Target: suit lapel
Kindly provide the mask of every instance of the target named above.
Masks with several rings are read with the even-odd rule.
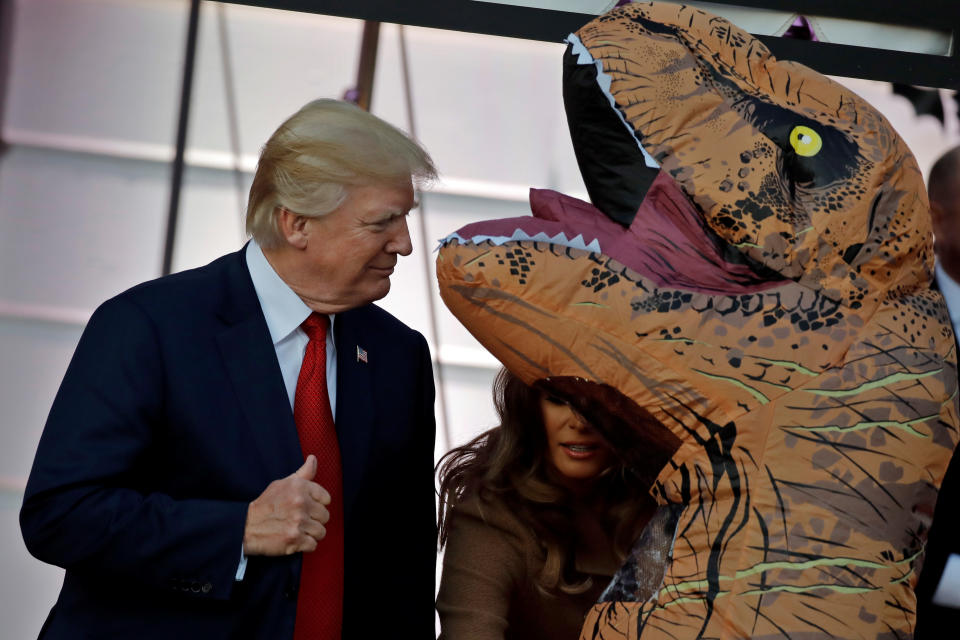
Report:
[[[229,261],[225,275],[225,294],[221,310],[221,319],[225,324],[216,337],[230,381],[247,422],[245,427],[267,477],[273,479],[284,477],[302,464],[302,455],[293,418],[275,351],[241,250],[235,256],[239,259]]]
[[[224,325],[216,338],[239,404],[247,421],[245,427],[267,477],[274,479],[286,476],[302,464],[302,455],[295,425],[274,348],[241,250],[229,258],[225,272],[225,293],[220,315]],[[364,338],[366,309],[360,308],[338,314],[333,328],[337,352],[337,404],[336,427],[341,450],[345,515],[348,519],[362,482],[373,440],[374,419],[376,415],[373,372],[377,364],[375,352],[366,363],[357,359],[357,347],[369,346]]]
[[[363,332],[365,324],[363,320],[363,307],[337,315],[334,327],[334,335],[337,351],[337,406],[336,425],[341,451],[345,515],[349,518],[352,506],[362,483],[372,441],[375,414],[373,384],[373,369],[376,365],[375,355],[369,358],[369,362],[362,362],[357,356],[357,346],[364,347]]]

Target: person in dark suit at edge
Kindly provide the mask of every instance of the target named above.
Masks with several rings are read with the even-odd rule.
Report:
[[[958,544],[960,499],[960,457],[954,453],[941,487],[927,544],[925,558],[917,589],[917,623],[915,639],[920,640],[936,640],[954,636],[960,626],[960,561],[960,544]],[[960,147],[955,147],[939,158],[931,169],[928,182],[928,188],[935,241],[936,263],[936,283],[947,303],[955,333],[960,329],[960,231]]]
[[[371,303],[387,295],[397,258],[412,253],[406,215],[415,207],[414,186],[437,176],[429,155],[403,132],[354,106],[329,99],[309,103],[276,129],[262,151],[247,204],[248,245],[205,266],[141,284],[102,304],[90,318],[57,394],[37,449],[20,515],[23,538],[33,556],[66,569],[62,589],[39,635],[44,638],[216,638],[311,639],[434,636],[435,539],[433,464],[435,427],[431,360],[424,337]]]

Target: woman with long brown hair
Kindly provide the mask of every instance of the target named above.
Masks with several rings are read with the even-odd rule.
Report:
[[[504,369],[494,382],[494,401],[501,424],[446,454],[438,465],[440,494],[439,539],[446,552],[437,604],[441,625],[441,638],[446,640],[577,639],[584,615],[599,596],[654,510],[644,482],[620,458],[594,427],[563,398],[547,390],[528,386]]]

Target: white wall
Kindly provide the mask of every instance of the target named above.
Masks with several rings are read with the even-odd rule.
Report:
[[[0,638],[33,638],[59,590],[60,572],[29,557],[22,546],[16,516],[33,452],[57,386],[88,315],[96,305],[133,284],[159,275],[188,7],[188,0],[14,0],[13,52],[2,134],[10,148],[0,158],[0,615]],[[431,346],[445,373],[450,436],[438,433],[438,454],[494,423],[489,388],[496,365],[442,307],[429,269],[436,240],[470,220],[526,214],[525,193],[530,185],[584,195],[567,134],[560,96],[562,46],[407,27],[417,131],[443,173],[443,183],[422,198],[425,235],[411,219],[416,253],[400,262],[385,308],[430,336],[426,296],[432,295],[439,310],[439,343]],[[258,149],[279,122],[311,98],[340,96],[354,81],[362,24],[350,20],[206,2],[202,12],[188,156],[175,263],[177,270],[199,265],[243,244],[241,207]],[[855,81],[856,89],[884,110],[911,145],[925,170],[939,153],[960,140],[955,120],[945,133],[931,118],[916,119],[906,101],[889,95],[888,86]],[[406,129],[397,26],[383,25],[372,111]],[[238,192],[233,167],[219,22],[225,16],[230,52],[228,62],[236,87],[242,189]]]

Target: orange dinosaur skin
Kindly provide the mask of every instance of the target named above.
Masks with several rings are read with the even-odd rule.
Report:
[[[436,262],[441,294],[448,307],[504,365],[530,383],[557,377],[578,378],[614,387],[681,440],[650,491],[660,505],[679,507],[675,541],[659,587],[649,599],[601,601],[588,615],[581,638],[650,640],[814,638],[901,640],[913,637],[916,579],[938,488],[958,438],[957,378],[954,340],[942,297],[930,289],[933,258],[928,206],[920,172],[911,153],[883,116],[855,94],[801,65],[774,59],[759,41],[720,18],[679,4],[629,4],[589,23],[575,35],[610,79],[615,106],[662,169],[628,233],[663,267],[632,268],[603,251],[575,249],[547,239],[495,242],[479,237],[482,224],[444,242]],[[730,291],[690,283],[697,256],[649,233],[651,225],[675,221],[657,201],[663,179],[682,190],[719,253],[751,265],[758,277],[748,286],[731,284]],[[797,182],[784,175],[794,158],[769,122],[785,117],[820,133],[828,164],[817,178]],[[567,238],[581,232],[589,244],[589,227],[572,227]],[[581,205],[560,197],[569,212]],[[544,195],[534,193],[534,214]],[[648,426],[638,425],[640,442]]]

